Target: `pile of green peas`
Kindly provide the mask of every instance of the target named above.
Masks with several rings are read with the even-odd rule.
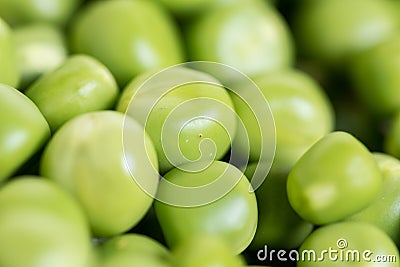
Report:
[[[400,0],[40,0],[0,0],[0,267],[215,267],[274,266],[400,266]],[[181,62],[216,62],[227,70],[234,70],[255,85],[263,101],[246,102],[246,97],[229,90],[219,78],[206,70],[191,68]],[[233,185],[224,193],[213,196],[214,191],[206,189],[199,195],[171,191],[171,184],[187,189],[200,189],[223,179]],[[166,87],[186,77],[201,82],[180,84],[168,91]],[[255,186],[252,180],[259,169],[264,175],[262,184]],[[231,83],[246,91],[252,90],[232,77]],[[263,108],[273,115],[259,117],[254,113]],[[244,157],[246,164],[236,164],[230,159]],[[153,83],[157,77],[168,77],[166,83]],[[184,200],[178,205],[171,200]]]

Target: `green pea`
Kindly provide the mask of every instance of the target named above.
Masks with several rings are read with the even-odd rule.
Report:
[[[48,24],[36,23],[14,28],[15,43],[21,78],[20,88],[24,89],[40,76],[45,73],[50,72],[63,63],[67,56],[67,47],[62,32],[57,28]]]
[[[156,148],[159,161],[160,171],[164,173],[174,167],[193,161],[199,161],[210,162],[221,159],[229,149],[235,133],[236,119],[232,101],[226,89],[220,85],[216,79],[206,73],[182,67],[176,67],[161,73],[157,74],[152,82],[144,83],[151,73],[145,73],[132,80],[123,91],[116,109],[124,112],[140,122],[147,130]],[[201,81],[192,83],[183,83],[169,90],[170,82],[178,81],[181,77]]]
[[[0,173],[0,182],[8,178],[43,146],[50,136],[50,129],[45,119],[35,104],[27,97],[17,90],[4,84],[0,84]]]
[[[74,55],[67,59],[63,64],[53,71],[46,74],[34,83],[26,90],[26,94],[39,108],[46,118],[53,132],[66,122],[76,116],[87,112],[106,109],[113,107],[118,94],[118,89],[115,80],[107,68],[94,58],[86,55]]]
[[[253,78],[253,80],[260,89],[269,104],[274,120],[276,135],[276,149],[273,168],[278,169],[282,172],[288,172],[301,155],[319,139],[332,130],[334,117],[332,106],[322,89],[311,77],[304,73],[296,70],[289,70],[260,75]],[[242,132],[238,131],[235,139],[235,143],[239,148],[242,153],[248,149],[245,142],[248,138],[250,145],[250,160],[255,161],[259,160],[262,137],[258,125],[267,121],[257,122],[256,118],[251,113],[255,106],[249,106],[244,102],[237,95],[231,94],[235,107],[240,118],[245,125],[248,137]]]
[[[97,58],[109,68],[121,86],[125,85],[135,76],[145,71],[165,67],[179,63],[183,61],[183,54],[176,25],[167,13],[157,5],[151,1],[131,0],[114,0],[112,1],[98,1],[90,3],[86,8],[82,9],[72,23],[70,39],[72,51],[79,53],[86,53]]]
[[[220,237],[228,243],[235,253],[239,253],[246,249],[254,236],[257,224],[257,204],[254,192],[250,192],[250,184],[246,177],[235,167],[227,163],[219,161],[215,161],[205,169],[197,171],[182,170],[177,168],[171,170],[164,176],[165,180],[161,180],[157,195],[159,199],[172,198],[184,198],[186,205],[177,205],[165,203],[159,200],[155,201],[155,211],[164,235],[169,246],[173,248],[186,240],[198,235],[213,235]],[[188,192],[177,195],[174,191],[171,191],[169,183],[186,188]],[[216,193],[217,193],[213,199],[201,205],[191,204],[199,202],[197,198],[205,198]],[[212,187],[203,189],[211,183]],[[219,194],[221,189],[227,193]],[[219,180],[223,182],[218,183],[214,183]]]
[[[317,267],[321,266],[325,267],[346,266],[362,267],[383,266],[398,266],[399,251],[391,239],[382,231],[378,228],[370,224],[354,222],[341,222],[324,226],[319,228],[309,235],[299,249],[299,260],[297,264],[298,267]]]
[[[347,218],[347,220],[371,223],[385,231],[397,244],[400,244],[400,199],[399,189],[400,187],[400,161],[388,155],[379,153],[374,153],[374,157],[383,175],[383,185],[380,193],[369,206],[357,213]]]
[[[397,32],[398,23],[397,16],[389,1],[371,0],[336,0],[312,1],[303,1],[302,5],[295,15],[293,21],[293,31],[299,46],[299,51],[305,56],[325,64],[332,66],[341,66],[347,63],[351,57],[376,45],[389,38]]]
[[[365,146],[354,137],[347,133],[343,132],[333,132],[325,136],[312,146],[295,164],[288,177],[287,184],[288,198],[290,203],[293,208],[302,218],[315,224],[324,224],[334,222],[345,218],[359,211],[367,206],[376,198],[382,187],[382,175],[377,164],[372,155]]]
[[[224,7],[216,8],[192,21],[185,30],[189,56],[193,60],[204,60],[223,63],[236,68],[249,76],[253,76],[258,74],[287,68],[292,64],[294,59],[291,35],[285,22],[277,11],[272,7],[268,7],[256,4],[252,5],[246,1],[245,3]]]
[[[169,267],[170,258],[171,256],[169,251],[162,245],[149,237],[138,234],[126,234],[114,237],[105,241],[105,242],[101,244],[99,248],[101,265],[103,267],[129,267],[133,266],[148,267]]]
[[[47,146],[42,157],[40,171],[43,176],[55,181],[72,193],[82,206],[87,216],[95,236],[110,236],[127,231],[139,222],[151,206],[158,182],[157,159],[153,145],[144,130],[136,121],[115,111],[97,111],[78,116],[64,125],[53,137]],[[139,181],[145,181],[140,184]]]
[[[361,54],[353,60],[351,67],[350,77],[355,86],[357,96],[373,115],[384,116],[393,115],[400,110],[400,101],[398,96],[400,95],[400,77],[398,74],[400,70],[399,57],[400,59],[400,36],[396,36],[389,40],[376,46],[369,50]]]
[[[81,267],[88,267],[92,257],[89,228],[84,215],[77,202],[65,191],[56,184],[40,177],[28,176],[19,177],[0,188],[0,266],[15,267],[27,266],[34,267],[68,267],[72,266]]]
[[[50,23],[59,26],[64,26],[77,7],[83,0],[39,0],[41,1],[33,0],[0,0],[0,17],[2,17],[13,26],[18,25],[36,22],[41,22]]]

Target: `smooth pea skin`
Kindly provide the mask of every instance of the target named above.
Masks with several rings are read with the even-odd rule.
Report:
[[[388,153],[400,159],[400,113],[399,111],[398,115],[393,118],[391,127],[385,138],[384,144],[385,150]]]
[[[176,26],[168,15],[158,4],[145,0],[115,0],[111,1],[97,1],[90,4],[84,9],[79,14],[73,22],[71,29],[70,41],[72,50],[79,53],[85,53],[96,57],[108,67],[114,75],[121,86],[126,84],[135,76],[144,71],[165,67],[179,63],[183,61],[183,54]]]
[[[88,267],[92,256],[89,227],[80,206],[70,195],[56,184],[41,177],[27,176],[21,176],[3,186],[0,190],[0,266],[15,267]]]
[[[258,206],[258,221],[257,230],[250,247],[255,250],[262,249],[266,244],[269,248],[286,249],[297,248],[311,232],[313,228],[312,224],[303,220],[292,208],[288,200],[286,188],[287,176],[285,172],[279,172],[275,169],[272,169],[263,183],[255,192]],[[247,166],[245,172],[246,177],[251,178],[257,166],[256,162]]]
[[[322,88],[309,76],[305,73],[295,70],[288,70],[267,74],[259,75],[253,78],[253,80],[259,88],[268,102],[273,115],[276,133],[276,149],[273,167],[281,172],[288,172],[301,155],[318,140],[333,129],[334,119],[333,108]],[[246,128],[247,136],[239,130],[235,140],[235,144],[242,153],[248,149],[244,140],[248,138],[250,146],[250,161],[256,161],[260,158],[262,137],[258,126],[262,121],[258,122],[251,111],[256,107],[250,107],[238,97],[233,94],[231,94],[236,110],[240,118],[243,122]]]
[[[0,0],[0,17],[2,17],[13,26],[18,25],[39,22],[49,23],[60,26],[64,25],[81,2],[83,0],[39,0],[41,1],[33,0]]]
[[[0,57],[1,61],[0,68],[0,83],[6,84],[14,87],[18,85],[19,77],[19,73],[18,69],[16,52],[15,45],[11,29],[5,21],[0,17]]]
[[[355,86],[357,95],[362,102],[372,114],[382,116],[392,115],[400,111],[400,100],[398,96],[400,95],[400,77],[398,74],[400,70],[400,36],[395,37],[361,54],[353,60],[351,67],[350,77]]]
[[[210,236],[207,235],[203,236],[196,236],[187,240],[174,249],[172,255],[171,259],[173,267],[212,267],[216,266],[221,267],[242,267],[245,265],[244,261],[240,255],[236,255],[232,250],[230,246],[221,239],[215,236]]]
[[[213,202],[199,206],[178,206],[167,204],[157,200],[154,205],[157,218],[159,222],[168,245],[173,248],[186,240],[198,235],[214,235],[221,238],[230,245],[234,252],[238,254],[242,252],[250,243],[253,238],[257,224],[257,204],[254,192],[249,192],[250,185],[246,177],[237,169],[233,166],[221,161],[216,161],[207,168],[199,171],[184,171],[176,168],[164,175],[165,180],[161,180],[158,192],[158,197],[173,193],[168,191],[169,188],[166,180],[176,185],[192,188],[206,185],[219,179],[223,175],[231,181],[239,177],[240,179],[233,189]],[[188,194],[188,204],[195,195]],[[208,190],[209,194],[213,192],[215,188]]]
[[[151,142],[140,125],[132,119],[114,111],[98,111],[85,114],[75,118],[63,126],[53,137],[46,148],[42,158],[40,171],[43,176],[55,181],[72,193],[82,206],[88,218],[93,232],[95,236],[110,236],[127,231],[141,220],[151,205],[153,200],[148,194],[154,194],[158,183],[157,160],[156,153]],[[139,179],[146,184],[138,184]],[[128,137],[123,139],[123,135]]]
[[[299,260],[296,267],[334,267],[338,266],[343,267],[393,267],[398,266],[399,253],[397,247],[389,237],[382,231],[378,228],[370,224],[353,222],[342,222],[321,227],[316,230],[304,241],[299,250]]]
[[[260,4],[249,5],[247,1],[232,6],[216,8],[194,20],[185,30],[188,47],[188,52],[191,60],[203,60],[223,63],[236,68],[249,76],[253,76],[262,73],[277,70],[284,69],[290,66],[293,61],[293,46],[288,27],[277,11],[272,7],[264,6]]]
[[[134,266],[147,267],[171,267],[170,263],[170,252],[162,245],[156,241],[146,236],[138,234],[126,234],[114,237],[103,242],[98,249],[100,257],[101,267],[130,267]]]
[[[151,87],[139,88],[142,84],[151,74],[145,73],[132,80],[123,91],[117,106],[118,111],[125,112],[138,121],[145,127],[156,148],[159,161],[160,171],[164,173],[173,168],[192,161],[199,161],[210,162],[221,159],[229,149],[235,133],[236,119],[232,101],[226,89],[222,87],[216,79],[205,73],[181,67],[183,68],[175,68],[167,78],[172,79],[183,77],[190,77],[196,80],[213,83],[215,84],[198,83],[184,84],[164,94],[162,90],[168,88],[168,81],[156,83]],[[133,97],[135,101],[129,104]],[[147,115],[146,110],[151,110]]]
[[[372,155],[365,146],[350,134],[343,132],[333,132],[325,136],[310,148],[299,160],[294,166],[289,174],[287,182],[287,190],[289,202],[295,211],[304,219],[315,224],[325,224],[337,221],[345,218],[359,211],[367,206],[376,198],[382,187],[382,175],[377,164]]]
[[[17,90],[6,85],[0,84],[0,172],[0,181],[4,180],[11,176],[15,171],[43,146],[50,136],[50,129],[45,119],[35,104],[27,97]]]
[[[396,13],[389,1],[371,0],[336,0],[316,1],[313,0],[309,1],[303,1],[303,5],[298,11],[294,20],[293,27],[293,31],[299,46],[299,52],[303,55],[323,63],[333,66],[337,66],[347,62],[355,55],[372,47],[389,38],[395,34],[399,25]]]
[[[21,77],[20,88],[24,89],[41,75],[53,70],[57,67],[62,64],[67,57],[67,47],[61,30],[49,24],[38,23],[14,28],[14,33],[17,56]]]
[[[400,244],[400,193],[400,161],[388,155],[379,153],[374,153],[373,155],[383,175],[383,185],[381,191],[377,197],[369,206],[357,213],[347,218],[347,220],[371,223],[380,228],[388,234],[396,244]]]
[[[25,93],[39,108],[46,118],[53,132],[66,122],[76,116],[87,112],[106,109],[113,107],[118,94],[118,88],[113,77],[107,68],[94,58],[86,55],[74,55],[67,59],[63,64],[53,71],[46,74],[30,86]]]

